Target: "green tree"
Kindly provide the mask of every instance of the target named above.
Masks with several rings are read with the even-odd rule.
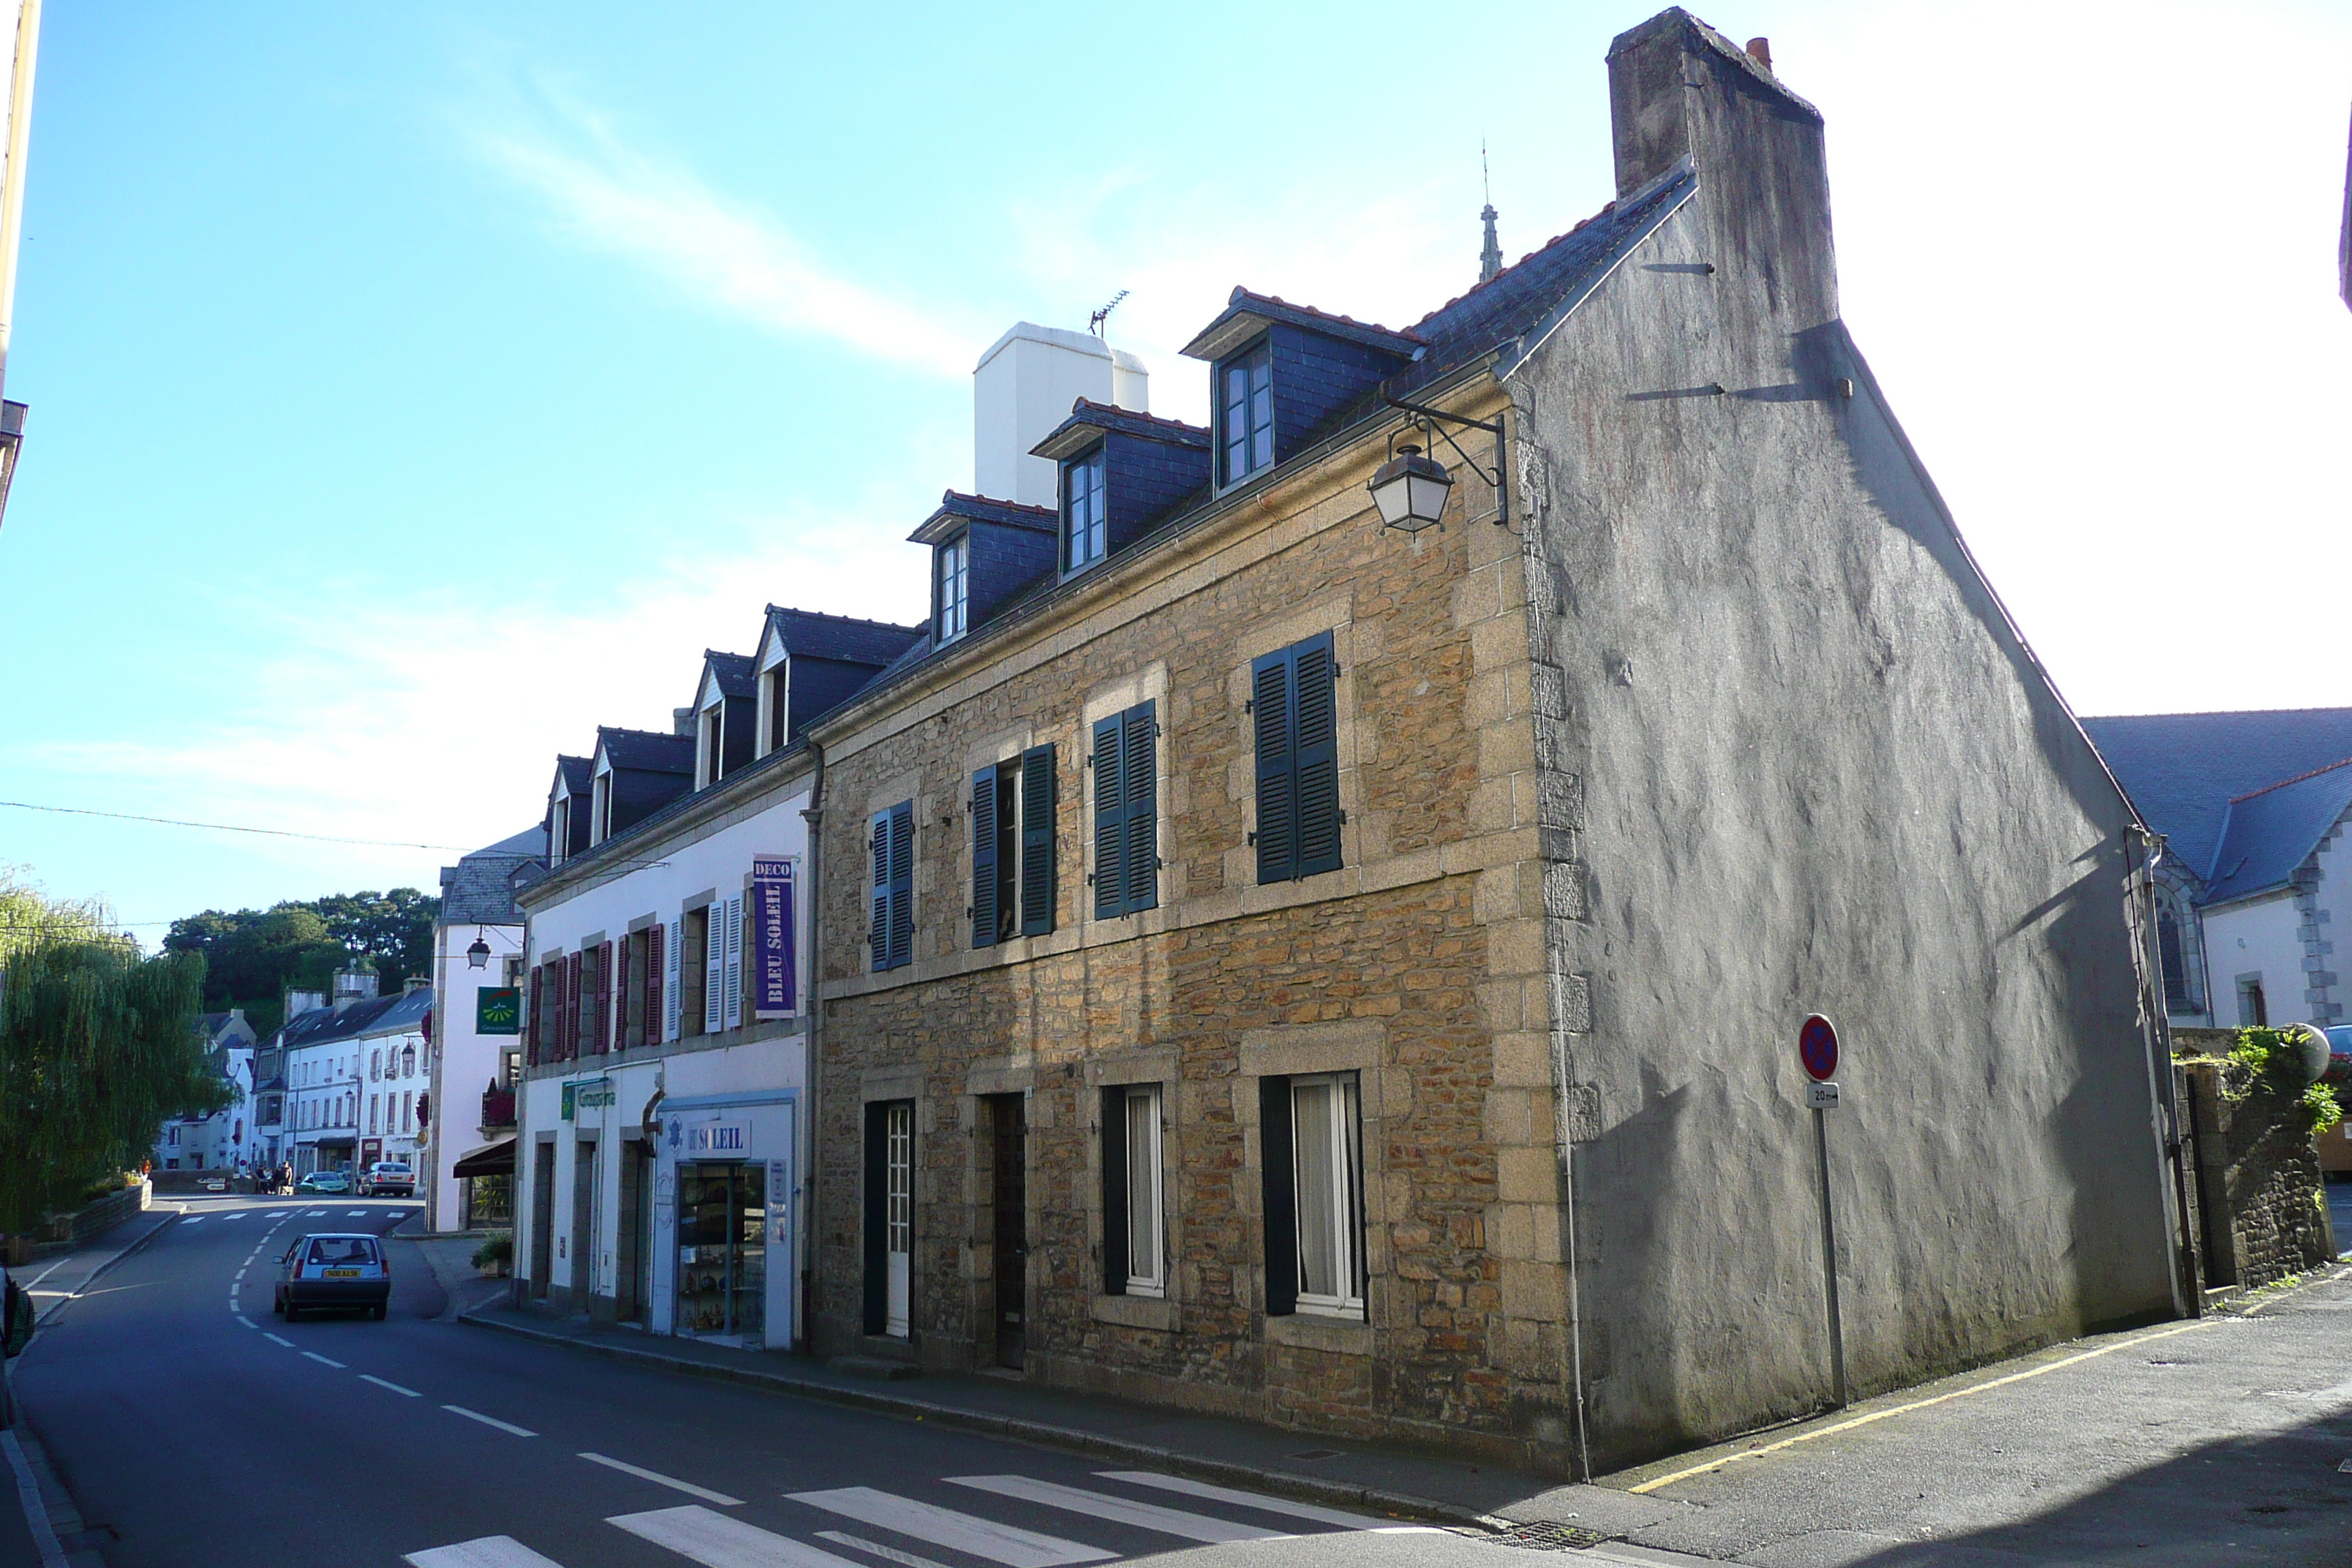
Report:
[[[134,941],[113,930],[103,908],[94,903],[51,900],[13,879],[0,874],[0,1224],[19,1230],[34,1226],[47,1211],[72,1204],[85,1185],[142,1157],[165,1119],[187,1113],[210,1114],[229,1103],[233,1089],[209,1067],[197,1023],[205,972],[202,956],[180,952],[144,957]]]
[[[202,953],[208,963],[205,1005],[213,1010],[242,1005],[257,1032],[266,1035],[282,1022],[283,994],[289,988],[324,992],[337,969],[373,967],[384,992],[397,992],[408,976],[430,973],[434,925],[439,915],[440,900],[410,887],[279,903],[266,910],[209,910],[174,921],[163,944],[169,951]]]

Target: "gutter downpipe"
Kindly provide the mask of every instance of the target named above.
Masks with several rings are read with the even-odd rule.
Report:
[[[2177,1259],[2172,1273],[2177,1318],[2202,1318],[2205,1301],[2197,1278],[2190,1190],[2184,1155],[2191,1144],[2184,1131],[2175,1088],[2173,1053],[2156,928],[2157,896],[2153,871],[2164,854],[2164,839],[2137,821],[2126,829],[2126,844],[2138,843],[2141,867],[2132,880],[2137,890],[2132,900],[2136,944],[2139,950],[2142,991],[2150,1017],[2151,1072],[2163,1121],[2161,1145],[2169,1168],[2171,1204],[2178,1222]]]
[[[802,811],[807,832],[809,952],[808,1026],[805,1036],[804,1081],[808,1084],[809,1126],[802,1143],[806,1167],[805,1201],[802,1206],[801,1342],[797,1348],[805,1355],[814,1355],[814,1283],[821,1170],[817,1151],[823,1119],[821,1036],[824,1012],[821,992],[823,970],[821,869],[825,754],[823,743],[811,735],[807,742],[815,757],[808,805]]]

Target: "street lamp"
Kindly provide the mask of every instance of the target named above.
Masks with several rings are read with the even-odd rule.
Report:
[[[465,952],[470,969],[478,970],[486,968],[491,955],[491,949],[486,941],[486,932],[478,927],[476,940]]]
[[[1392,436],[1390,458],[1375,473],[1367,485],[1384,525],[1412,532],[1441,522],[1454,479],[1446,465],[1425,454],[1420,445],[1395,443]],[[1412,416],[1406,425],[1444,440],[1461,460],[1495,490],[1496,499],[1495,523],[1508,528],[1508,499],[1503,421],[1478,421],[1392,396],[1386,403]],[[1490,469],[1473,461],[1453,437],[1448,425],[1488,432],[1495,439],[1494,467]]]
[[[1422,454],[1419,446],[1407,443],[1373,474],[1368,487],[1385,526],[1413,532],[1441,521],[1454,480],[1445,466]]]

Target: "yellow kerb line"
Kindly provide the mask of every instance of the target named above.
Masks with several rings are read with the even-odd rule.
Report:
[[[1763,1457],[1787,1447],[2034,1377],[2106,1354],[2206,1327],[2220,1320],[2209,1319],[2142,1335],[1947,1394],[1881,1410],[1798,1435],[1756,1448],[1744,1450],[1663,1476],[1628,1489],[1633,1494],[1646,1494],[1663,1487],[1747,1459]]]

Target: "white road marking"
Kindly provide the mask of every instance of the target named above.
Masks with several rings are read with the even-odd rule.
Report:
[[[580,1452],[578,1458],[724,1506],[742,1506],[743,1500],[593,1452]]]
[[[362,1209],[353,1209],[347,1212],[346,1217],[364,1217],[368,1215],[369,1211]]]
[[[1253,1508],[1283,1515],[1332,1524],[1352,1530],[1389,1530],[1396,1528],[1396,1521],[1378,1519],[1326,1507],[1280,1499],[1186,1479],[1146,1471],[1108,1471],[1096,1473],[1106,1479]]]
[[[415,1568],[562,1568],[559,1564],[507,1536],[502,1535],[484,1538],[405,1555],[402,1560]]]
[[[863,1486],[835,1489],[785,1494],[793,1500],[1014,1568],[1052,1568],[1111,1560],[1116,1554],[1089,1545],[1033,1531]]]
[[[823,1531],[816,1532],[818,1538],[851,1547],[908,1568],[947,1568],[936,1561],[839,1531]]]
[[[191,1216],[184,1214],[181,1222],[184,1227],[201,1223],[205,1215],[199,1215]]]
[[[1280,1538],[1283,1532],[1234,1523],[1218,1519],[1015,1475],[943,1478],[955,1484],[1208,1543]]]
[[[606,1521],[643,1539],[670,1549],[709,1568],[856,1568],[846,1559],[695,1504],[677,1508],[613,1517]]]
[[[241,1281],[244,1278],[247,1272],[247,1268],[240,1267],[234,1277],[236,1280]]]
[[[257,1326],[248,1319],[241,1314],[236,1314],[238,1321],[249,1330]]]
[[[266,1338],[286,1348],[296,1348],[294,1342],[273,1332],[265,1332]]]
[[[531,1437],[538,1436],[535,1432],[453,1404],[445,1404],[441,1408],[518,1436]]]
[[[307,1217],[324,1217],[328,1211],[321,1209],[310,1211]]]
[[[305,1357],[339,1370],[348,1370],[347,1364],[326,1357],[319,1353],[306,1351],[301,1352]]]
[[[245,1211],[233,1211],[217,1215],[225,1221],[238,1219],[245,1216]]]
[[[418,1392],[371,1374],[360,1374],[361,1380],[367,1382],[394,1393],[410,1397],[422,1397]]]

